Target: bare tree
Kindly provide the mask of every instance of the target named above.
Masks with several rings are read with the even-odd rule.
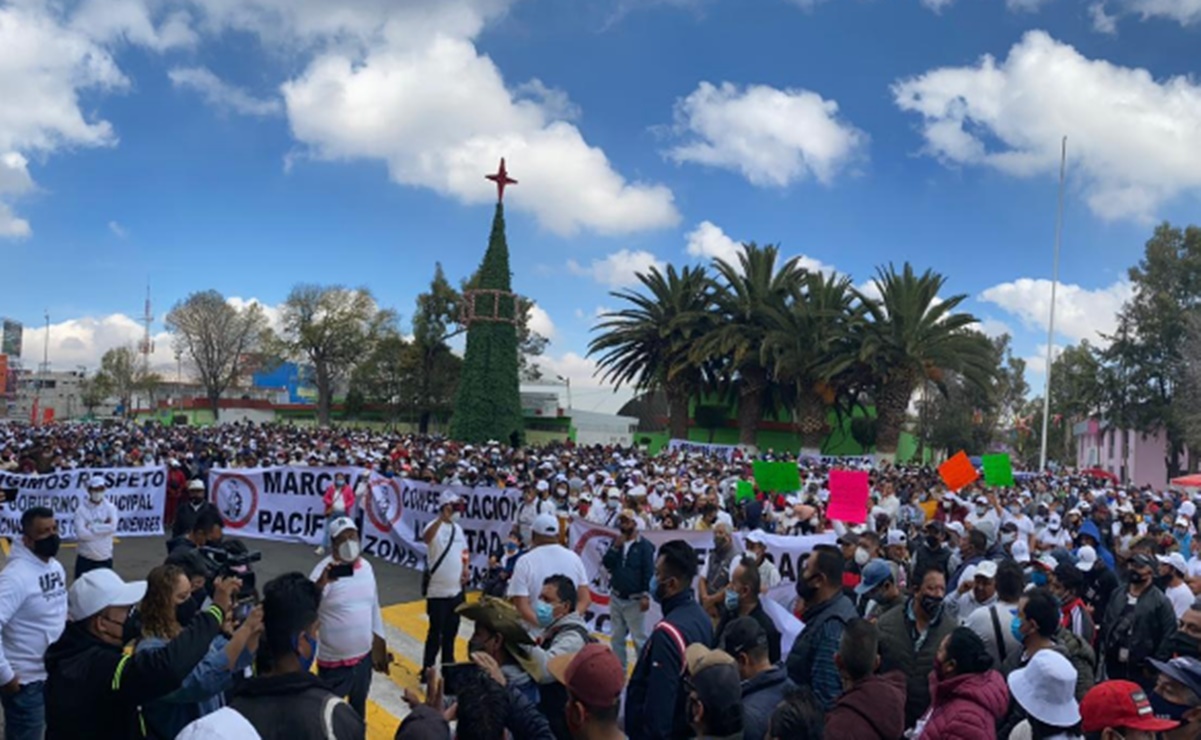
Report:
[[[137,354],[132,346],[114,347],[105,352],[101,360],[101,368],[97,379],[107,387],[120,401],[123,418],[129,418],[132,411],[131,407],[133,394],[137,387],[140,372]]]
[[[343,286],[323,286],[302,283],[293,288],[282,308],[282,334],[283,354],[308,361],[313,367],[318,394],[318,421],[323,427],[329,424],[333,389],[358,365],[371,355],[379,341],[396,322],[394,311],[380,308],[367,288],[350,289]]]
[[[166,328],[173,333],[175,350],[187,359],[194,369],[210,403],[215,419],[219,418],[219,400],[224,391],[234,384],[239,376],[246,356],[255,351],[266,341],[267,322],[261,307],[256,302],[239,309],[234,307],[215,289],[192,294],[172,308],[165,320]]]

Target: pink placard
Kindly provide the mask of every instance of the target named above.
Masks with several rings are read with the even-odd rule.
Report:
[[[826,514],[827,519],[840,521],[850,524],[865,524],[868,510],[869,484],[868,473],[864,471],[852,471],[834,470],[830,472],[829,485],[830,496]]]

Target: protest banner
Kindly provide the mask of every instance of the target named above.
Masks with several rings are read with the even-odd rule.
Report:
[[[755,481],[761,491],[787,493],[799,491],[801,487],[798,465],[794,462],[777,462],[755,461],[752,466]]]
[[[356,489],[368,470],[351,466],[339,467],[279,466],[266,468],[214,468],[209,471],[208,486],[210,500],[224,518],[226,532],[231,536],[316,545],[322,543],[325,521],[323,495],[338,473],[344,474],[352,487]]]
[[[873,468],[876,463],[876,455],[822,455],[817,457],[811,456],[805,456],[801,458],[805,460],[818,462],[822,465],[830,467]]]
[[[1014,486],[1014,477],[1011,460],[1008,454],[983,455],[982,460],[985,482],[993,486]]]
[[[820,535],[798,536],[764,535],[768,556],[772,559],[781,575],[781,583],[763,599],[764,607],[782,633],[782,652],[787,653],[801,628],[800,621],[789,611],[796,594],[796,583],[803,557],[819,544],[835,544],[834,533]],[[601,564],[604,554],[618,535],[616,530],[577,520],[569,529],[569,546],[582,558],[589,581],[592,603],[584,616],[590,629],[605,635],[609,634],[609,576]],[[650,530],[641,533],[656,549],[668,540],[683,539],[698,552],[698,573],[703,573],[712,545],[711,531],[679,530],[674,531]],[[645,618],[648,627],[658,622],[662,615],[658,605],[653,602]],[[735,532],[735,547],[740,551],[744,550],[742,532]]]
[[[830,496],[826,516],[832,521],[839,521],[851,524],[862,524],[866,522],[869,491],[868,473],[864,471],[833,470],[830,474],[829,483]]]
[[[680,452],[687,455],[697,454],[719,458],[727,462],[733,459],[738,447],[734,445],[713,444],[693,442],[685,440],[671,439],[668,443],[668,449],[672,452]]]
[[[971,463],[965,452],[961,451],[940,465],[938,471],[941,478],[949,490],[956,492],[977,480],[979,475],[976,469]]]
[[[130,537],[162,535],[167,475],[165,468],[84,468],[41,475],[28,475],[0,471],[0,489],[16,489],[4,505],[0,505],[0,536],[19,538],[21,534],[20,520],[22,512],[32,507],[43,506],[52,510],[58,523],[59,533],[64,540],[74,540],[74,513],[86,498],[88,481],[95,475],[103,476],[108,487],[107,497],[118,510],[117,537]]]

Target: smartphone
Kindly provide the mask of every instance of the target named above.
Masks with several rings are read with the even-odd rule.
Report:
[[[461,662],[459,663],[442,663],[441,668],[441,673],[443,680],[443,694],[447,696],[453,696],[458,694],[466,676],[481,670],[478,666],[470,662]]]
[[[343,564],[334,565],[329,572],[330,580],[336,580],[353,576],[353,563],[345,563]]]
[[[238,600],[233,607],[233,620],[235,624],[241,624],[246,620],[256,603],[255,597],[251,596]]]

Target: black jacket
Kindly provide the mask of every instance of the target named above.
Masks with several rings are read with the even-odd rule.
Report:
[[[1168,658],[1167,641],[1176,633],[1177,621],[1172,604],[1158,587],[1150,586],[1140,595],[1131,613],[1123,619],[1129,585],[1123,583],[1112,595],[1102,621],[1100,646],[1108,678],[1132,680],[1146,685],[1149,677],[1143,664],[1147,658]]]
[[[174,691],[205,656],[221,625],[220,609],[215,606],[196,615],[186,629],[163,648],[124,656],[121,648],[102,641],[88,633],[79,622],[69,623],[61,637],[48,649],[45,658],[48,675],[45,691],[46,740],[74,740],[81,738],[124,740],[142,736],[138,728],[138,706]]]
[[[211,509],[215,512],[219,513],[215,506],[211,503],[207,501],[203,502],[199,508],[194,509],[188,501],[183,501],[178,507],[175,521],[172,527],[172,538],[184,536],[190,533],[195,522],[199,517],[200,513],[207,509]]]
[[[788,677],[783,667],[775,665],[770,669],[742,682],[743,740],[762,740],[766,739],[770,717],[779,703],[796,687]]]
[[[680,689],[685,667],[683,649],[694,643],[711,645],[713,637],[712,622],[689,589],[669,598],[662,603],[663,619],[650,633],[631,675],[626,694],[626,732],[631,740],[664,740],[668,738],[687,738],[692,736],[684,708],[685,692]],[[678,634],[683,644],[678,643],[674,634]]]
[[[769,660],[774,665],[781,661],[781,635],[771,618],[766,613],[760,601],[747,616],[758,622],[765,632],[768,644]],[[724,649],[723,642],[726,630],[730,623],[741,616],[736,612],[727,611],[723,605],[721,609],[721,617],[716,632],[715,649]]]
[[[655,549],[653,545],[640,535],[630,546],[628,553],[623,553],[623,543],[616,539],[603,556],[602,564],[610,574],[610,594],[626,600],[633,596],[647,594],[649,589],[649,581],[654,572]]]
[[[263,740],[360,740],[366,735],[364,721],[347,703],[332,693],[323,681],[311,673],[297,672],[249,679],[236,688],[228,705],[244,716],[256,730]]]

